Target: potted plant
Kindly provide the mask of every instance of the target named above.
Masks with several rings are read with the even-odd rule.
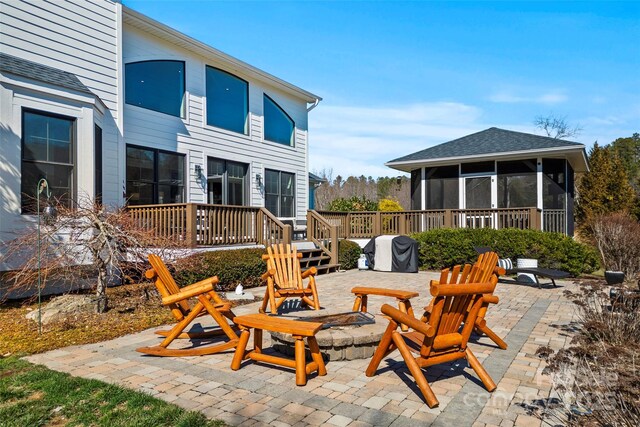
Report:
[[[592,223],[593,236],[605,270],[605,279],[609,285],[618,285],[626,282],[630,284],[636,280],[640,271],[640,223],[628,213],[618,212],[599,216]]]

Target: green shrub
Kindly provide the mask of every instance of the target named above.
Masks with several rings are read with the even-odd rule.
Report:
[[[342,212],[365,211],[376,211],[378,206],[376,202],[372,200],[368,199],[364,196],[360,197],[354,196],[348,199],[340,197],[334,200],[329,204],[328,209],[330,211]]]
[[[217,290],[232,291],[238,284],[242,284],[245,289],[262,285],[261,275],[266,271],[266,264],[260,257],[265,253],[265,249],[238,249],[236,250],[223,250],[198,253],[182,259],[175,263],[175,278],[179,286],[185,286],[213,276],[218,276],[220,281]]]
[[[342,269],[347,270],[352,269],[357,267],[359,257],[362,252],[361,248],[358,244],[354,242],[349,240],[344,239],[339,241],[338,254],[339,262]]]
[[[599,268],[599,259],[595,248],[576,242],[571,238],[558,233],[550,233],[532,230],[507,229],[497,230],[488,229],[438,229],[412,235],[419,243],[420,263],[422,268],[437,270],[459,264],[470,263],[477,259],[477,254],[474,247],[481,246],[486,246],[497,252],[501,258],[511,258],[514,262],[518,258],[536,258],[540,268],[553,268],[567,271],[574,276],[595,271]]]

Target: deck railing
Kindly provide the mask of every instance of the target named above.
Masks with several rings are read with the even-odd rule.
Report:
[[[338,264],[339,225],[324,217],[314,210],[307,210],[307,238],[311,241],[326,254],[331,257],[331,264]]]
[[[565,210],[561,209],[545,209],[543,212],[543,219],[544,231],[562,233],[566,233],[566,214]]]
[[[291,243],[291,226],[284,224],[264,208],[243,206],[218,205],[194,203],[179,203],[177,204],[138,205],[128,207],[132,217],[138,226],[154,231],[158,239],[167,239],[183,242],[188,246],[208,246],[242,244],[249,244],[254,243],[268,245],[276,243]]]
[[[408,234],[442,228],[498,228],[540,229],[541,223],[541,210],[534,208],[506,208],[504,209],[454,209],[387,212],[338,212],[322,211],[316,212],[330,223],[338,227],[338,234],[340,238],[368,238],[383,234]]]

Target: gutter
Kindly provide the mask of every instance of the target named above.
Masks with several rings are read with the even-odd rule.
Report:
[[[309,107],[306,109],[307,113],[316,108],[321,100],[321,98],[316,98],[315,102]]]

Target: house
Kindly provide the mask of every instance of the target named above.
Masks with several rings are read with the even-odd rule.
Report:
[[[33,200],[39,178],[47,178],[54,196],[67,200],[89,196],[108,204],[149,205],[191,203],[264,207],[277,218],[306,219],[309,198],[308,163],[308,114],[322,98],[237,59],[112,0],[84,0],[24,2],[0,0],[0,68],[0,243],[11,239],[15,231],[34,221]]]
[[[500,228],[519,225],[516,221],[527,221],[523,228],[535,228],[573,235],[574,178],[575,174],[589,171],[584,144],[493,127],[488,129],[428,148],[387,162],[387,166],[411,174],[411,190],[412,210],[452,210],[459,213],[457,226],[486,227]]]

